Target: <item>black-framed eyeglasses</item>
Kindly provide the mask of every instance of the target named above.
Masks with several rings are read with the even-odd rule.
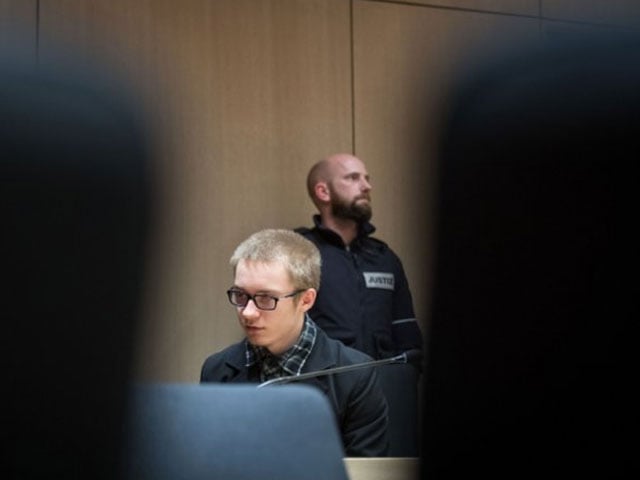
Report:
[[[242,290],[232,288],[227,291],[228,298],[231,304],[237,307],[245,307],[251,299],[259,310],[275,310],[280,299],[290,298],[295,296],[304,291],[306,289],[300,289],[285,295],[279,297],[268,294],[260,294],[251,295]]]

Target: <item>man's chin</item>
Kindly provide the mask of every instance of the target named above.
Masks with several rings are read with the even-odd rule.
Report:
[[[361,208],[357,209],[357,221],[361,222],[362,223],[367,222],[371,219],[372,215],[372,211],[371,208],[362,208],[362,203],[360,206]],[[367,206],[369,205],[368,201],[364,200],[367,202]]]
[[[351,208],[347,209],[333,209],[333,215],[337,218],[347,219],[354,221],[358,223],[364,223],[370,220],[372,215],[372,211],[368,204],[368,200],[364,199],[366,203],[360,203],[356,201],[351,204]]]

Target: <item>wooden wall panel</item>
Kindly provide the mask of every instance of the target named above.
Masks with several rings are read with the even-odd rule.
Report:
[[[466,9],[475,11],[479,11],[520,15],[535,16],[539,15],[539,8],[540,0],[409,0],[409,3],[419,4],[431,7],[445,7]]]
[[[7,51],[12,54],[16,54],[25,57],[31,58],[35,60],[36,48],[37,0],[0,0],[0,53]]]
[[[154,135],[159,168],[161,202],[145,314],[139,349],[138,377],[145,380],[197,381],[204,356],[240,338],[241,331],[224,293],[233,279],[227,261],[237,243],[254,231],[266,227],[292,227],[310,223],[312,208],[303,183],[312,162],[331,151],[352,149],[349,4],[341,0],[139,0],[41,0],[41,53],[43,60],[56,51],[53,46],[63,44],[62,52],[80,50],[89,60],[108,63],[131,82],[145,106]]]
[[[379,235],[393,246],[402,258],[414,293],[417,312],[424,328],[428,321],[426,317],[430,291],[429,272],[432,263],[431,252],[432,197],[433,189],[431,182],[435,173],[436,144],[441,110],[453,73],[475,52],[480,52],[482,44],[494,45],[513,41],[519,37],[537,40],[539,36],[539,21],[535,19],[395,4],[356,1],[354,13],[354,64],[355,132],[356,153],[368,163],[373,182],[374,222],[378,228]]]
[[[81,55],[86,62],[106,65],[129,83],[145,110],[156,156],[159,204],[139,351],[138,376],[144,380],[195,381],[204,356],[240,338],[241,332],[223,293],[232,280],[227,261],[235,245],[249,234],[262,227],[308,225],[314,208],[306,196],[304,181],[309,165],[329,152],[354,151],[367,162],[374,179],[374,222],[379,228],[379,236],[389,242],[403,258],[416,299],[416,308],[424,326],[428,302],[432,207],[430,203],[439,113],[454,71],[472,58],[483,42],[510,45],[517,36],[536,37],[540,34],[540,4],[546,16],[601,20],[603,9],[589,11],[568,0],[443,0],[403,2],[352,0],[185,0],[0,0],[0,36],[23,18],[36,35],[26,34],[29,42],[39,38],[38,55],[42,63],[66,55]],[[39,24],[34,16],[39,4]]]

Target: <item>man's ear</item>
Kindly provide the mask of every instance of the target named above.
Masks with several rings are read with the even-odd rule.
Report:
[[[317,292],[315,288],[310,288],[302,292],[300,296],[300,304],[304,312],[308,311],[312,307],[315,302],[317,296]]]
[[[330,193],[327,182],[317,182],[314,188],[314,192],[317,199],[322,202],[330,202]]]

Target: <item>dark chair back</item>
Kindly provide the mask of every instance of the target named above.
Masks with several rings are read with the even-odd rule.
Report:
[[[127,460],[126,477],[134,480],[174,480],[180,478],[195,480],[226,479],[241,480],[269,479],[278,480],[290,478],[299,480],[324,479],[347,480],[341,441],[332,411],[327,400],[320,391],[308,386],[290,385],[259,389],[252,385],[206,384],[199,385],[171,384],[167,385],[140,385],[134,389],[128,443],[125,447]]]

